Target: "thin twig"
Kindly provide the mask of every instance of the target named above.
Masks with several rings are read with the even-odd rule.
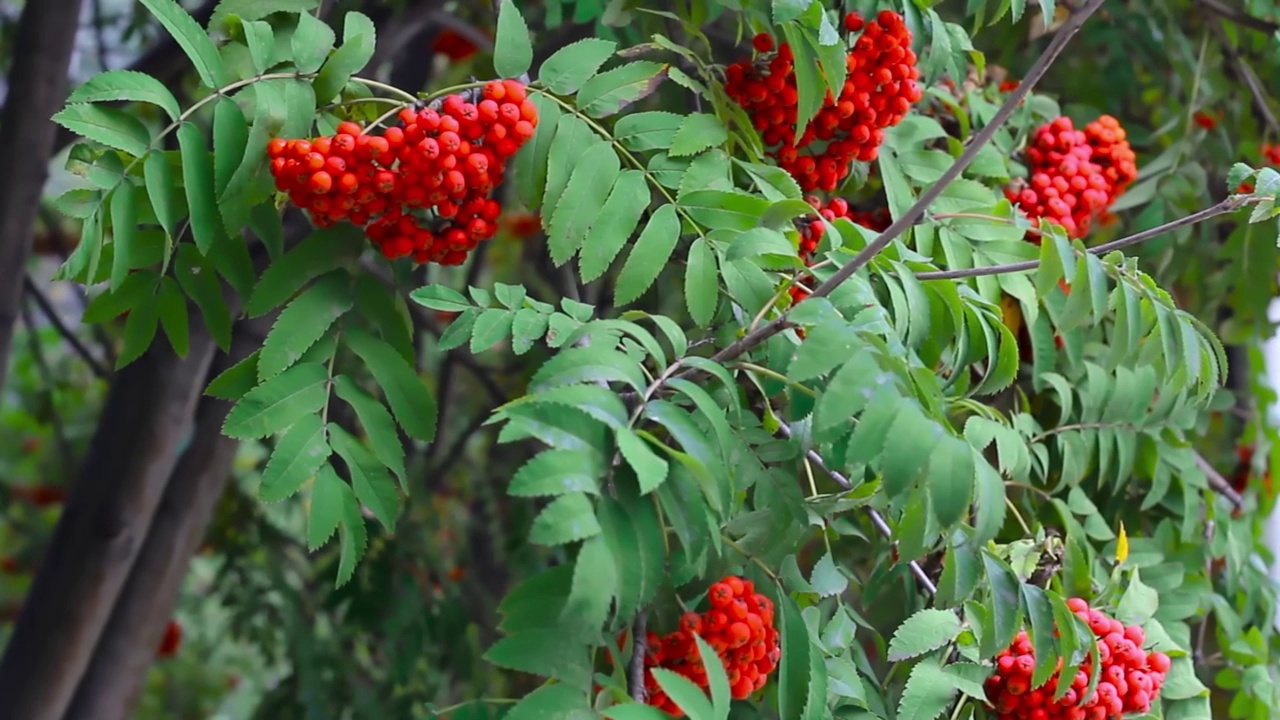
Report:
[[[1225,498],[1237,509],[1242,508],[1244,504],[1244,499],[1232,486],[1202,455],[1196,452],[1195,457],[1196,464],[1206,475],[1210,488]]]
[[[853,483],[841,473],[828,467],[822,457],[814,450],[810,449],[806,453],[806,458],[845,490],[853,489]],[[937,587],[919,564],[915,560],[910,560],[908,566],[922,588],[932,595],[937,594]],[[876,510],[870,507],[864,508],[875,528],[886,538],[897,544],[893,537],[893,532],[884,517]],[[778,433],[788,439],[792,437],[791,428],[783,423],[778,429]]]
[[[50,301],[43,293],[28,274],[24,279],[24,290],[36,303],[52,325],[71,346],[78,356],[82,358],[96,376],[101,379],[107,379],[112,374],[90,353],[88,349],[68,326],[63,321]]]
[[[1263,120],[1273,136],[1280,136],[1280,124],[1270,106],[1266,91],[1251,67],[1240,54],[1227,36],[1220,19],[1215,19],[1208,25],[1216,37],[1239,79],[1243,81],[1249,91],[1254,109]]]
[[[1198,0],[1199,4],[1208,11],[1220,17],[1231,21],[1236,24],[1256,30],[1270,35],[1280,29],[1280,24],[1250,15],[1219,0]]]
[[[647,609],[642,609],[636,616],[632,626],[633,644],[633,652],[628,665],[628,674],[629,694],[637,703],[645,703],[647,699],[647,692],[644,675],[644,659],[647,652]]]
[[[1111,242],[1087,249],[1090,254],[1099,255],[1132,246],[1179,228],[1196,224],[1215,217],[1233,212],[1246,205],[1262,200],[1264,198],[1245,195],[1234,195],[1210,207],[1179,219],[1164,224]],[[1039,259],[1020,262],[964,269],[923,272],[915,275],[918,280],[927,280],[955,279],[1035,270],[1040,264]]]
[[[65,471],[70,474],[75,466],[75,458],[70,444],[65,432],[65,427],[58,412],[56,396],[56,379],[45,355],[31,309],[31,302],[23,302],[20,309],[23,323],[26,327],[32,358],[43,379],[44,386],[42,390],[45,396],[49,420]],[[27,301],[33,300],[33,296],[27,294]]]

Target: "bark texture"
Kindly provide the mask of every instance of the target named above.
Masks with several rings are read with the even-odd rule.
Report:
[[[190,351],[185,359],[176,359],[167,343],[159,342],[117,374],[79,476],[72,486],[43,561],[0,664],[0,694],[4,717],[16,720],[61,720],[66,710],[137,557],[163,493],[178,460],[181,447],[192,431],[194,411],[216,347],[202,324],[192,324]]]
[[[81,0],[39,0],[26,3],[20,17],[12,51],[14,60],[8,77],[8,91],[0,117],[0,157],[8,160],[7,172],[0,181],[0,397],[3,393],[15,323],[19,314],[23,290],[23,278],[30,249],[30,238],[48,171],[46,161],[53,148],[57,127],[49,118],[60,108],[66,97],[67,72],[79,23]]]

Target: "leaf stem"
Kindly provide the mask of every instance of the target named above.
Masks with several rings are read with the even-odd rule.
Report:
[[[746,362],[738,362],[733,365],[741,369],[761,374],[783,383],[789,387],[793,388],[812,398],[817,398],[816,392],[800,383],[791,380],[785,375],[769,368],[752,363]]]
[[[391,85],[378,81],[353,75],[349,80],[359,82],[365,85],[397,96],[404,99],[409,103],[417,102],[419,98],[413,94]]]

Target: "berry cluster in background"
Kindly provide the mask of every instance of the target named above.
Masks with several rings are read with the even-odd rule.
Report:
[[[1126,139],[1126,133],[1114,117],[1105,114],[1079,131],[1068,117],[1059,117],[1040,127],[1033,133],[1026,155],[1030,171],[1029,182],[1005,189],[1006,196],[1032,220],[1046,218],[1063,226],[1071,238],[1082,238],[1088,233],[1091,223],[1105,215],[1107,209],[1137,177],[1136,156]]]
[[[792,49],[784,41],[768,61],[763,57],[774,50],[774,37],[763,33],[754,37],[753,46],[762,57],[729,65],[726,69],[725,91],[746,110],[778,165],[790,173],[806,193],[820,189],[831,193],[849,173],[852,162],[875,160],[886,129],[899,123],[922,96],[911,35],[901,14],[884,9],[869,23],[857,13],[847,14],[844,24],[848,32],[862,32],[846,57],[847,77],[838,98],[828,91],[822,107],[800,136],[796,137],[798,95]]]
[[[735,576],[728,576],[710,586],[708,592],[709,610],[703,613],[688,612],[683,615],[678,629],[662,637],[648,633],[645,660],[645,680],[648,703],[675,717],[683,717],[684,713],[663,691],[653,676],[652,669],[658,667],[678,673],[706,691],[708,679],[694,636],[699,636],[717,653],[726,670],[733,699],[744,699],[765,686],[768,676],[777,666],[780,656],[780,636],[774,625],[774,607],[770,598],[755,592],[752,582]]]
[[[996,657],[995,674],[986,681],[987,697],[1001,720],[1032,718],[1039,720],[1118,720],[1126,713],[1147,713],[1162,687],[1172,661],[1162,652],[1146,652],[1143,648],[1146,639],[1144,631],[1138,626],[1127,626],[1091,607],[1081,598],[1072,598],[1067,603],[1069,608],[1088,625],[1095,636],[1101,672],[1096,688],[1089,694],[1091,664],[1087,658],[1071,680],[1071,686],[1058,701],[1052,700],[1060,684],[1061,658],[1057,672],[1043,687],[1031,688],[1031,677],[1036,663],[1035,650],[1025,631],[1019,633],[1011,646]]]
[[[527,98],[524,84],[506,79],[485,84],[477,103],[455,93],[444,98],[439,108],[405,108],[398,114],[402,125],[386,128],[381,135],[368,133],[354,122],[342,122],[334,135],[310,139],[274,139],[267,148],[277,189],[288,194],[292,203],[309,212],[315,225],[325,227],[344,220],[363,227],[368,237],[388,259],[411,257],[418,263],[460,264],[478,243],[495,235],[501,207],[490,195],[502,179],[505,164],[534,133],[538,122],[537,107]]]

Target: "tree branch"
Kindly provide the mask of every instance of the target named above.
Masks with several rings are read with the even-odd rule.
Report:
[[[1228,500],[1237,509],[1244,507],[1244,499],[1232,486],[1198,451],[1195,455],[1196,464],[1205,474],[1211,489]]]
[[[1138,233],[1087,249],[1090,254],[1101,255],[1141,243],[1182,227],[1194,225],[1217,216],[1233,212],[1262,198],[1246,195],[1236,195],[1228,198],[1210,207],[1184,217]],[[933,280],[966,278],[1026,271],[1038,268],[1040,264],[1039,259],[1020,262],[964,269],[929,271],[916,274],[918,280]]]
[[[30,238],[40,204],[40,197],[48,175],[48,163],[43,160],[52,155],[57,126],[49,119],[61,106],[66,96],[67,72],[75,41],[81,4],[80,0],[42,0],[26,3],[21,12],[12,52],[13,62],[8,77],[10,85],[0,116],[0,157],[35,159],[13,166],[0,185],[0,393],[2,397],[12,337],[24,286],[22,280],[31,246]]]
[[[814,449],[809,449],[806,453],[806,457],[812,464],[820,469],[845,490],[849,490],[854,487],[853,483],[841,473],[828,467],[822,457]],[[892,529],[882,515],[876,510],[868,506],[864,508],[872,523],[880,534],[897,546],[897,542],[893,537]],[[924,570],[916,561],[910,560],[908,566],[921,588],[931,595],[937,594],[937,587]],[[781,424],[777,433],[789,439],[793,436],[789,425]]]
[[[1254,71],[1240,54],[1227,36],[1220,19],[1214,18],[1209,24],[1210,29],[1218,40],[1238,78],[1243,81],[1249,91],[1254,109],[1274,136],[1280,136],[1280,124],[1271,108],[1266,92]]]
[[[642,609],[636,616],[632,626],[633,646],[633,652],[629,662],[628,671],[629,694],[636,702],[643,703],[647,701],[647,690],[645,682],[645,672],[644,659],[647,652],[647,609]]]
[[[108,379],[112,373],[96,359],[84,344],[64,322],[50,301],[39,288],[28,274],[24,278],[24,290],[34,301],[51,324],[71,346],[75,352],[89,367],[94,374],[101,379]]]
[[[1272,34],[1280,29],[1280,24],[1250,15],[1241,10],[1230,6],[1220,0],[1197,0],[1201,6],[1213,14],[1242,26],[1268,34]]]

